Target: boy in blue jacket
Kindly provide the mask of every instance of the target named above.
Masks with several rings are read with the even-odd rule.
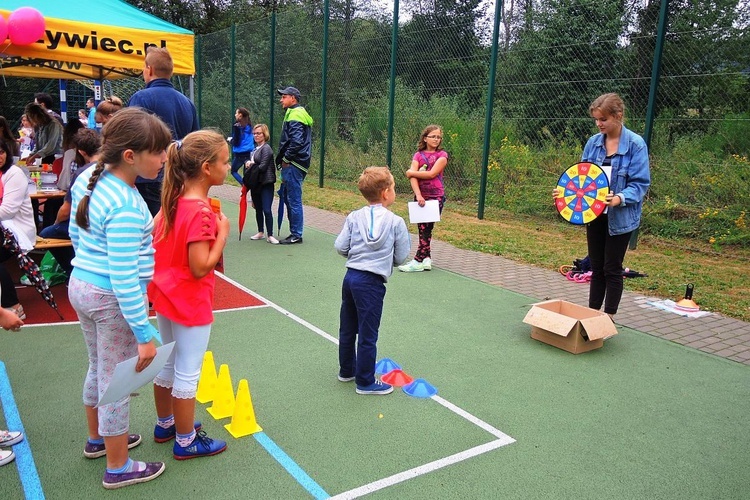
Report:
[[[339,354],[340,368],[338,378],[341,382],[356,381],[356,394],[371,395],[382,395],[391,393],[394,387],[375,379],[376,345],[386,289],[385,285],[395,266],[407,261],[410,249],[410,237],[404,220],[387,209],[395,201],[395,181],[387,167],[367,167],[358,180],[358,189],[370,204],[349,214],[342,229],[335,242],[336,251],[347,258],[347,271],[342,284],[342,302],[340,311]]]

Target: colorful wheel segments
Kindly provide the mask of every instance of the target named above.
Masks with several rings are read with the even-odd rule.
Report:
[[[609,183],[607,177],[602,168],[593,163],[581,162],[571,166],[560,176],[557,185],[561,194],[555,201],[555,205],[561,217],[572,224],[581,225],[591,222],[606,209],[606,196],[609,191]]]

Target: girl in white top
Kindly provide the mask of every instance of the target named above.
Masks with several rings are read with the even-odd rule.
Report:
[[[0,222],[6,228],[13,232],[22,250],[27,251],[32,249],[36,238],[36,229],[31,202],[28,191],[28,179],[23,171],[17,166],[13,165],[12,153],[5,141],[0,141],[0,172],[2,173],[3,193],[0,205]],[[5,266],[0,265],[0,287],[2,294],[1,307],[14,311],[23,320],[26,316],[23,309],[18,300],[14,283]],[[15,255],[0,245],[0,262],[4,262]]]

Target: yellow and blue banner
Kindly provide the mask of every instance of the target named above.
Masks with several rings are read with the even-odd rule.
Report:
[[[174,60],[174,74],[194,74],[194,34],[190,31],[168,23],[119,0],[77,0],[71,3],[55,2],[48,0],[34,0],[34,7],[44,16],[45,26],[43,37],[28,45],[13,45],[8,39],[0,44],[0,75],[30,77],[111,79],[139,74],[142,70],[146,49],[151,45],[167,48]],[[11,12],[27,2],[12,0],[3,0],[0,14],[7,20]]]

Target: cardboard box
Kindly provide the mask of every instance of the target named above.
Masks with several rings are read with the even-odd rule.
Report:
[[[532,326],[531,338],[535,339],[575,354],[589,351],[602,347],[604,339],[612,336],[618,333],[616,327],[607,314],[562,300],[551,300],[534,304],[525,317],[523,322]]]

